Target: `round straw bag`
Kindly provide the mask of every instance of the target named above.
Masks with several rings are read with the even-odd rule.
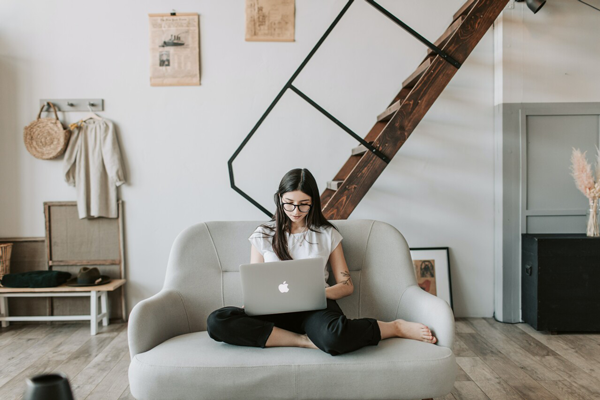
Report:
[[[71,132],[63,127],[58,117],[56,109],[53,104],[48,102],[54,112],[55,118],[40,118],[42,112],[46,105],[42,106],[36,120],[24,128],[24,139],[25,145],[30,154],[39,159],[47,160],[55,158],[61,155],[66,149],[70,136]]]

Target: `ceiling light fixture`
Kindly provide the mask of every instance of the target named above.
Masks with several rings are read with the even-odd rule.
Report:
[[[535,14],[541,9],[546,2],[546,0],[515,0],[515,2],[521,2],[525,1],[529,9]]]

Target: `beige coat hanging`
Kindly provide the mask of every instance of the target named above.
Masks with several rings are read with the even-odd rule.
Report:
[[[117,193],[117,187],[125,183],[125,177],[120,150],[113,123],[106,119],[90,119],[80,123],[74,128],[71,142],[65,154],[64,165],[65,180],[68,184],[77,188],[77,205],[80,219],[100,217],[113,218],[118,218]]]

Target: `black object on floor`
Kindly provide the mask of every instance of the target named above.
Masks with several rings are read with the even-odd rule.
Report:
[[[27,387],[24,396],[24,400],[74,400],[68,379],[64,374],[58,373],[56,374],[48,374],[38,375],[27,379]]]

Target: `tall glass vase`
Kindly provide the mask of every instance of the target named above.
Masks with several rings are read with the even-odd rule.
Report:
[[[588,215],[587,236],[592,237],[596,237],[600,236],[599,226],[598,221],[599,223],[598,214],[598,207],[599,203],[597,198],[590,200],[590,209]]]

